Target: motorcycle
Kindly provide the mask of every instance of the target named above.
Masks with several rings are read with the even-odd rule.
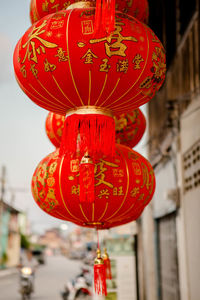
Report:
[[[92,287],[92,283],[90,271],[89,269],[82,268],[82,272],[78,275],[77,275],[75,279],[73,280],[68,281],[64,288],[64,291],[61,292],[61,296],[63,300],[91,300],[92,298],[92,293],[91,291]]]
[[[20,270],[20,292],[22,296],[22,300],[26,300],[30,299],[31,295],[31,294],[33,291],[33,276],[34,278],[33,270],[29,267],[22,267]]]

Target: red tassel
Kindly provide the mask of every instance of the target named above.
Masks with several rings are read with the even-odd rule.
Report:
[[[95,21],[94,26],[94,33],[96,33],[100,30],[109,34],[113,31],[114,31],[115,25],[115,0],[97,0],[96,3]]]
[[[81,202],[93,203],[95,198],[94,187],[94,168],[95,166],[93,162],[89,156],[84,156],[81,161],[79,171],[80,169],[80,175],[79,179],[80,187],[80,202],[83,203]]]
[[[85,152],[95,159],[105,156],[115,156],[115,122],[113,118],[109,116],[105,115],[97,114],[73,114],[66,118],[62,138],[60,148],[60,156],[66,154],[70,155],[77,152],[77,144],[79,145],[80,155],[84,156]],[[78,136],[80,141],[77,143]]]
[[[103,257],[105,268],[106,275],[106,279],[112,280],[110,279],[112,279],[111,264],[109,256],[107,252],[107,250],[108,249],[104,248],[104,253]]]
[[[107,295],[106,278],[105,268],[103,259],[101,258],[101,254],[100,249],[97,249],[97,258],[95,259],[94,270],[94,283],[95,293],[99,295],[105,296]]]

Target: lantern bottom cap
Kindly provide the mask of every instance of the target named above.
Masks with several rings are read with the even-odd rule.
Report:
[[[78,107],[71,109],[66,112],[66,118],[74,114],[86,115],[91,114],[101,115],[108,116],[113,118],[113,112],[110,110],[102,107],[94,106],[81,106],[79,107]]]

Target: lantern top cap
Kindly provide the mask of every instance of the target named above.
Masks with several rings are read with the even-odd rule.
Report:
[[[97,257],[95,259],[94,264],[97,265],[103,265],[104,263],[104,262],[101,256],[101,252],[99,248],[98,248],[96,252],[97,252]]]
[[[74,3],[70,4],[67,8],[67,10],[79,8],[94,8],[96,4],[95,3],[94,1],[85,1],[84,0]]]

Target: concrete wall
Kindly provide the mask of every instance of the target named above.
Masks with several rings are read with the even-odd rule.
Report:
[[[182,159],[193,153],[193,149],[195,150],[200,143],[200,95],[188,108],[183,115],[181,119],[181,135],[180,139],[181,149],[181,158],[179,170],[180,176],[182,176],[183,187],[181,193],[181,207],[180,216],[182,219],[180,223],[180,227],[184,233],[181,236],[183,242],[186,242],[182,246],[185,250],[181,257],[186,260],[180,265],[180,270],[185,271],[185,274],[182,279],[184,281],[182,285],[182,299],[186,300],[199,300],[200,290],[200,286],[199,282],[200,278],[200,261],[199,257],[200,253],[200,236],[199,232],[200,226],[200,185],[195,185],[197,176],[200,176],[196,173],[200,172],[200,160],[197,155],[198,161],[185,169],[184,167],[185,163]],[[190,189],[186,191],[187,185],[185,181],[188,177],[190,182]]]

